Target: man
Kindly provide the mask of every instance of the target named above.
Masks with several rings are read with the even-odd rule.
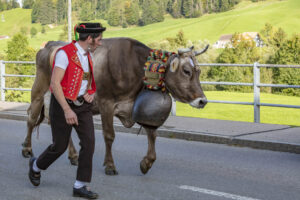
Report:
[[[98,198],[98,194],[89,190],[86,185],[91,181],[92,171],[92,162],[95,144],[94,127],[91,108],[95,93],[96,87],[93,72],[93,65],[90,52],[94,52],[97,47],[101,45],[102,33],[106,28],[99,23],[82,23],[74,28],[76,42],[75,41],[62,47],[57,51],[53,65],[50,89],[52,93],[50,107],[50,118],[53,142],[38,158],[32,157],[29,162],[29,179],[34,186],[40,185],[41,170],[46,170],[58,157],[64,153],[67,148],[73,126],[74,127],[80,140],[80,144],[81,148],[79,154],[77,174],[73,189],[73,196],[82,197],[89,199],[94,199]]]

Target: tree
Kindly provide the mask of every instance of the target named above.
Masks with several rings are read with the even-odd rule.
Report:
[[[300,64],[300,34],[296,34],[298,35],[295,35],[290,39],[285,40],[276,51],[274,56],[270,58],[269,62],[275,64]],[[275,83],[280,84],[296,85],[300,85],[300,71],[296,69],[290,68],[274,68],[273,71],[273,79]],[[284,89],[280,88],[273,88],[273,92],[285,93],[286,94],[296,96],[300,96],[300,91],[296,89],[288,88]]]
[[[11,4],[11,8],[20,8],[20,4],[15,0],[11,0],[10,2]]]
[[[108,14],[108,24],[112,26],[116,26],[120,25],[120,12],[118,8],[116,7],[111,7]]]
[[[23,0],[23,8],[26,9],[31,9],[33,7],[34,1],[35,0]]]
[[[153,0],[144,0],[143,2],[142,9],[143,11],[141,19],[142,20],[144,25],[146,25],[157,22],[160,22],[164,20],[163,13],[160,9],[159,4],[157,3]]]
[[[21,33],[18,33],[14,35],[10,41],[8,41],[7,46],[7,52],[6,50],[7,55],[7,59],[10,60],[16,61],[20,60],[20,58],[24,55],[29,44],[28,41],[27,37]]]
[[[264,42],[265,45],[268,46],[272,46],[272,38],[274,37],[274,33],[275,31],[273,27],[270,23],[266,23],[264,27],[260,32],[261,37]]]
[[[62,23],[66,18],[67,20],[67,8],[66,1],[64,0],[57,0],[56,6],[57,10],[57,23]]]
[[[232,36],[230,45],[225,48],[216,59],[217,63],[248,63],[248,64],[260,61],[261,58],[259,52],[258,48],[253,40],[246,40],[241,34],[237,33]],[[234,82],[252,82],[252,77],[253,77],[251,68],[221,67],[215,67],[210,69],[208,73],[208,77],[217,81]],[[252,88],[248,87],[227,86],[219,85],[215,87],[219,90],[239,91],[246,92],[250,92]]]
[[[31,37],[33,38],[37,33],[37,29],[34,27],[33,26],[30,30]]]
[[[136,3],[133,1],[126,1],[125,4],[125,9],[124,13],[126,21],[129,25],[131,25],[138,24],[139,16],[139,9],[137,3]]]
[[[182,0],[182,5],[181,12],[183,16],[187,17],[191,17],[193,13],[193,0]]]
[[[39,21],[40,21],[42,25],[54,23],[56,20],[55,15],[55,11],[54,6],[52,0],[42,0],[40,6],[40,10],[41,10],[43,14],[41,15],[39,15]]]
[[[175,0],[174,4],[173,2],[171,9],[172,7],[171,14],[174,18],[177,18],[181,17],[181,10],[180,8],[181,4],[177,1],[179,0]]]
[[[40,22],[39,15],[40,17],[41,4],[40,0],[36,0],[33,5],[31,15],[31,19],[32,23],[36,23]]]
[[[92,19],[93,17],[93,13],[91,9],[91,3],[89,2],[83,2],[82,4],[82,8],[80,12],[80,20],[84,21],[88,21]]]
[[[27,37],[21,33],[16,33],[12,38],[7,44],[7,49],[6,51],[7,55],[7,59],[11,61],[31,61],[35,59],[36,51],[32,48],[29,45]],[[34,73],[35,69],[32,65],[26,65],[21,67],[15,64],[7,64],[7,73],[12,74],[19,74],[23,75],[27,74],[30,75]],[[28,83],[33,80],[26,78],[17,78],[11,77],[13,78],[8,79],[7,83],[8,87],[16,88],[19,87],[24,87],[24,86],[28,87],[33,83]],[[15,91],[13,91],[8,93],[7,97],[8,101],[17,101],[21,99],[21,94],[22,96],[23,92]]]
[[[6,10],[4,9],[4,5],[5,6],[3,2],[1,0],[0,2],[0,11]]]
[[[28,33],[28,27],[27,26],[23,26],[20,28],[20,32],[24,35],[27,35]]]
[[[41,33],[43,34],[47,33],[46,32],[45,26],[42,26]]]
[[[185,38],[184,33],[181,29],[177,34],[175,40],[176,44],[180,47],[185,47],[187,43],[187,39]]]

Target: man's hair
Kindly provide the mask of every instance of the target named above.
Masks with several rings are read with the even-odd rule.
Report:
[[[101,32],[97,33],[79,33],[79,40],[81,41],[85,41],[88,37],[89,36],[90,36],[94,39],[98,37],[103,33]]]

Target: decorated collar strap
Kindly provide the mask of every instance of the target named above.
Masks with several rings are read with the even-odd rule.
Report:
[[[160,50],[152,49],[149,54],[148,59],[147,57],[147,61],[160,61],[158,62],[166,63],[170,56],[174,54],[175,54],[175,52],[171,52]]]
[[[166,63],[170,56],[176,53],[172,52],[165,51],[152,49],[150,52],[148,58],[147,56],[147,61],[144,66],[145,76],[143,79],[144,85],[145,85],[147,89],[154,90],[160,90],[164,92],[166,90],[165,87],[165,79]]]

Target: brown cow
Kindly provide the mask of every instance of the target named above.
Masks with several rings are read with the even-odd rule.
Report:
[[[124,126],[128,128],[132,127],[135,123],[132,119],[132,108],[138,93],[142,90],[144,73],[143,67],[151,49],[138,41],[128,38],[112,38],[102,40],[102,45],[95,50],[94,55],[94,73],[97,89],[93,110],[94,114],[100,113],[102,122],[103,134],[106,147],[105,160],[104,158],[105,173],[109,175],[114,175],[118,174],[114,162],[111,149],[115,136],[113,125],[113,116],[118,117]],[[165,80],[167,91],[177,100],[181,102],[188,103],[192,106],[198,108],[202,108],[206,105],[207,100],[202,90],[199,80],[200,71],[195,56],[205,53],[207,47],[200,52],[193,51],[192,48],[181,50],[177,54],[173,55],[168,59]],[[25,157],[32,155],[31,142],[31,137],[33,129],[40,124],[44,117],[43,111],[44,109],[44,95],[48,90],[50,84],[51,72],[50,58],[56,48],[65,44],[61,42],[49,42],[46,46],[37,53],[36,60],[36,78],[32,89],[31,100],[31,104],[28,110],[29,118],[27,124],[28,128],[27,135],[23,144],[23,148],[22,152]],[[156,127],[143,126],[147,132],[148,140],[148,149],[147,154],[142,160],[140,164],[141,171],[145,174],[151,167],[156,158],[155,146],[156,132]],[[69,158],[74,165],[77,158],[77,153],[70,140],[69,151]]]

